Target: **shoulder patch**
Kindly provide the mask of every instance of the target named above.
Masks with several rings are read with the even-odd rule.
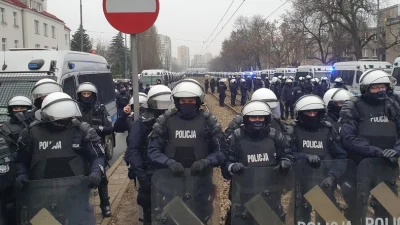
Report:
[[[111,116],[108,115],[107,117],[107,121],[110,122],[112,122]]]
[[[332,123],[330,123],[330,122],[326,120],[323,122],[324,126],[328,127],[332,127]]]

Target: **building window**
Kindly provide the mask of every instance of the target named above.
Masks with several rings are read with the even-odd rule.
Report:
[[[40,44],[35,44],[35,48],[40,48]]]
[[[40,12],[42,12],[42,4],[38,3],[37,4],[37,10]]]
[[[18,26],[17,13],[18,12],[13,12],[14,22],[14,26]]]
[[[364,58],[368,58],[368,49],[364,48],[366,49],[363,49],[363,56]]]
[[[35,33],[35,34],[39,34],[39,21],[35,20],[34,19]]]
[[[6,19],[5,16],[5,9],[4,8],[0,8],[0,21],[1,23],[5,23],[6,22],[5,19]]]
[[[33,6],[33,0],[30,0],[29,4],[29,8],[32,8]]]
[[[377,49],[373,49],[373,57],[377,57]]]
[[[56,47],[52,47],[53,51],[54,50],[58,49]]]
[[[2,51],[6,51],[6,45],[7,39],[6,38],[2,38]]]
[[[49,47],[48,46],[44,46],[44,48],[48,49]]]
[[[52,26],[52,38],[55,38],[55,28],[56,27]]]
[[[16,40],[14,42],[14,47],[17,48],[18,48],[19,44],[19,42],[20,41]]]
[[[48,27],[46,23],[43,24],[44,30],[44,36],[48,36],[47,27]]]
[[[69,45],[69,35],[67,34],[65,34],[65,44],[68,45]]]

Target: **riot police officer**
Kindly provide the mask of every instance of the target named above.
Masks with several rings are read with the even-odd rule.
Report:
[[[175,176],[182,176],[185,168],[190,168],[191,174],[195,176],[202,174],[210,174],[210,169],[220,165],[224,162],[227,149],[227,145],[220,125],[214,116],[210,112],[201,110],[200,107],[204,98],[204,92],[199,82],[191,79],[185,79],[178,82],[172,90],[172,96],[176,109],[169,110],[159,117],[153,127],[153,130],[149,137],[148,155],[151,161],[159,168],[169,168]],[[202,198],[197,203],[199,207],[198,216],[202,218],[202,221],[208,220],[211,213],[209,210],[211,201],[207,198]],[[206,189],[205,192],[209,192],[208,189],[212,188],[212,179],[205,181],[199,188]]]
[[[45,181],[49,179],[58,179],[58,184],[71,185],[69,183],[62,183],[64,179],[68,182],[70,177],[88,175],[89,185],[90,188],[95,188],[99,185],[104,172],[104,149],[101,142],[101,139],[96,132],[88,123],[81,122],[74,117],[81,117],[81,113],[77,104],[69,95],[61,92],[55,92],[47,96],[42,103],[42,108],[40,112],[42,118],[33,123],[21,133],[19,140],[19,150],[16,157],[17,175],[17,183],[19,187],[23,187],[28,180]],[[85,204],[81,200],[75,205],[70,205],[59,208],[67,211],[61,219],[66,220],[73,218],[83,221],[86,224],[95,225],[95,220],[93,211],[89,210]],[[52,199],[50,196],[58,197],[59,189],[50,191],[48,198]],[[68,214],[77,209],[83,210],[79,215],[74,215]],[[71,192],[71,197],[67,200],[75,201]],[[47,199],[41,200],[43,205],[45,204]],[[69,222],[65,221],[59,221],[63,224]],[[89,190],[87,189],[87,197],[89,197]],[[33,188],[36,186],[28,186],[28,188]],[[66,193],[61,193],[63,198]],[[81,193],[73,193],[78,195]],[[53,204],[52,200],[49,204]]]
[[[120,88],[119,93],[116,97],[116,98],[117,116],[119,117],[123,116],[124,112],[123,113],[123,108],[127,105],[128,105],[130,97],[129,93],[127,92],[126,87],[122,85]]]
[[[331,159],[344,160],[348,158],[346,152],[340,145],[338,131],[328,122],[324,120],[325,114],[325,103],[321,98],[315,95],[305,95],[298,100],[295,104],[295,110],[296,122],[294,126],[292,149],[296,161],[305,160],[310,167],[317,168],[321,165],[321,160],[333,160]],[[296,188],[299,194],[296,194],[296,205],[298,206],[296,210],[296,222],[310,222],[311,214],[311,207],[307,207],[302,196],[309,190],[316,185],[327,188],[326,193],[331,200],[335,202],[334,191],[338,181],[343,174],[346,167],[346,161],[338,161],[327,168],[326,178],[319,180],[311,178],[305,178],[306,174],[301,174],[302,169],[295,170],[299,173],[296,183]],[[321,219],[317,217],[317,220]]]
[[[305,80],[304,87],[304,93],[307,94],[311,94],[313,91],[313,85],[311,81],[312,77],[309,75],[307,75]]]
[[[254,91],[255,91],[263,87],[263,83],[262,82],[261,77],[257,77],[255,80],[255,82]]]
[[[232,79],[230,83],[230,87],[231,99],[231,106],[235,106],[236,104],[236,98],[238,90],[238,87],[236,79]]]
[[[146,109],[138,120],[133,122],[132,127],[131,125],[127,139],[127,149],[125,155],[125,161],[130,165],[129,172],[129,179],[138,179],[140,186],[137,198],[137,204],[143,208],[143,221],[145,225],[151,225],[151,178],[154,172],[155,168],[150,162],[147,155],[148,137],[157,118],[165,112],[172,103],[171,98],[171,90],[164,86],[158,85],[151,88],[149,92],[149,96],[147,102],[142,104]]]
[[[245,105],[247,100],[247,96],[249,88],[245,79],[241,79],[240,82],[241,98],[241,105],[243,106]]]
[[[15,199],[15,190],[14,186],[16,177],[16,170],[15,165],[13,159],[13,154],[15,154],[14,150],[12,150],[6,141],[6,137],[0,134],[0,201],[0,205],[1,209],[0,214],[0,224],[11,225],[17,224],[16,219],[17,217]]]
[[[299,81],[296,81],[296,79],[293,83],[293,87],[294,99],[294,103],[297,102],[297,101],[300,97],[304,95],[303,89],[300,86]],[[301,76],[300,78],[302,78]]]
[[[133,114],[134,104],[134,100],[132,96],[129,102],[129,105],[125,106],[123,110],[124,114],[115,121],[114,126],[114,132],[119,133],[123,133],[130,130],[131,125],[132,126],[134,119]],[[147,102],[148,98],[146,94],[144,93],[139,93],[139,111],[140,115],[146,111],[147,109]],[[167,87],[163,85],[156,85],[159,87]]]
[[[293,119],[294,119],[294,113],[293,106],[295,102],[294,103],[294,99],[293,82],[290,78],[285,81],[285,85],[282,90],[281,96],[281,100],[285,107],[284,116],[284,120],[289,119],[289,111],[290,113],[290,118]]]
[[[324,76],[324,77],[321,78],[321,84],[323,87],[324,93],[326,93],[329,89],[329,85],[328,78]]]
[[[220,79],[218,85],[218,90],[217,90],[219,94],[219,103],[221,107],[224,107],[226,95],[227,86],[226,86],[224,77],[223,79]]]
[[[341,77],[337,77],[334,81],[335,83],[334,88],[342,88],[346,90],[348,90],[348,87],[347,89],[346,84],[345,86]]]
[[[210,86],[212,94],[214,94],[216,85],[216,82],[214,77],[212,77],[210,81]]]
[[[397,84],[397,79],[392,76],[389,77],[389,78],[391,82],[391,83],[388,89],[387,93],[389,98],[391,98],[391,99],[399,104],[400,104],[400,95],[395,92],[394,90]]]
[[[84,82],[79,85],[76,91],[77,97],[82,115],[82,121],[86,122],[96,130],[97,134],[101,137],[103,146],[105,143],[105,137],[113,133],[113,128],[111,118],[108,113],[104,105],[100,104],[97,97],[98,91],[96,87],[92,83],[88,82]],[[99,193],[100,201],[100,206],[102,213],[104,217],[111,217],[111,211],[108,192],[108,180],[105,172],[102,180],[98,189]],[[112,152],[112,149],[107,149],[107,151]],[[109,148],[113,148],[113,146],[106,146]]]
[[[313,83],[314,87],[313,90],[313,94],[319,96],[321,98],[323,98],[325,91],[324,93],[325,87],[321,84],[319,83],[319,79],[317,78],[313,78]]]
[[[33,104],[35,107],[29,114],[29,121],[32,122],[37,119],[36,118],[36,112],[41,109],[43,100],[46,96],[52,93],[57,92],[63,92],[62,87],[55,81],[51,79],[48,78],[42,79],[35,83],[34,87],[33,87],[31,92],[32,96],[33,101],[34,100]]]
[[[208,93],[209,85],[209,81],[206,77],[205,82],[205,93],[207,94]]]
[[[275,129],[283,133],[291,133],[291,131],[290,127],[286,126],[280,119],[281,113],[279,105],[280,103],[273,91],[269,89],[265,88],[261,88],[253,93],[251,100],[252,101],[259,100],[267,103],[271,109],[272,110],[271,117],[272,115],[272,119],[270,122],[270,126]],[[243,122],[243,117],[240,115],[236,115],[229,124],[226,130],[225,131],[225,137],[228,138],[234,131],[235,130],[239,128]]]
[[[339,132],[340,130],[340,123],[338,122],[339,118],[339,113],[345,101],[350,100],[351,94],[351,93],[343,89],[339,88],[332,88],[326,92],[323,99],[327,107],[327,111],[326,120],[330,122]]]
[[[243,126],[235,130],[229,140],[230,151],[228,153],[228,159],[222,169],[222,173],[225,179],[231,179],[231,175],[240,175],[244,172],[245,168],[258,167],[275,167],[286,172],[292,168],[292,157],[290,154],[290,138],[284,135],[270,126],[270,124],[273,119],[272,114],[272,110],[266,102],[258,100],[252,100],[243,107],[241,114],[243,118]],[[280,204],[282,191],[278,193],[273,193],[273,205],[270,205],[278,216],[284,219],[284,213],[282,205]],[[230,224],[230,209],[227,214],[226,225]],[[259,160],[249,160],[253,157],[263,155]]]
[[[304,94],[305,88],[305,78],[303,77],[299,77],[298,81],[299,79],[299,86]]]

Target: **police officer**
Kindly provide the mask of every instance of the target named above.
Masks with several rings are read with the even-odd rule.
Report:
[[[219,101],[220,106],[223,107],[224,107],[226,95],[227,86],[226,86],[224,77],[223,79],[220,79],[218,85]]]
[[[304,93],[307,94],[311,94],[313,91],[313,85],[311,81],[312,77],[309,75],[307,75],[305,80],[304,87]]]
[[[103,146],[105,143],[105,137],[113,133],[113,128],[111,118],[108,113],[104,105],[100,104],[97,97],[98,93],[97,89],[92,83],[88,82],[84,82],[79,85],[76,91],[77,97],[82,115],[82,121],[86,122],[96,130],[97,134],[101,137]],[[102,180],[98,189],[99,193],[100,201],[100,206],[102,213],[104,217],[111,217],[111,211],[108,192],[108,180],[105,172]]]
[[[345,86],[347,85],[344,85],[342,78],[338,77],[334,80],[335,83],[334,88],[342,88],[346,90],[347,90],[349,89]]]
[[[280,109],[279,104],[280,103],[275,94],[269,89],[265,88],[261,88],[253,93],[251,100],[252,101],[259,100],[267,103],[271,109],[272,111],[271,116],[272,114],[272,119],[270,123],[270,126],[275,129],[283,133],[291,133],[291,128],[285,125],[280,119],[281,113]],[[240,115],[236,115],[229,124],[226,130],[225,131],[225,137],[228,138],[234,131],[235,130],[239,128],[243,122],[243,117]]]
[[[326,120],[330,122],[339,132],[340,130],[340,123],[338,122],[339,118],[339,113],[345,101],[350,100],[351,94],[351,93],[343,89],[339,88],[332,88],[326,92],[323,98],[324,101],[327,107],[327,111]]]
[[[199,82],[191,79],[185,79],[178,82],[172,91],[172,95],[176,109],[169,110],[159,117],[153,127],[153,131],[149,137],[148,155],[151,161],[160,167],[168,167],[176,177],[183,175],[185,168],[189,168],[193,176],[209,172],[211,167],[215,167],[220,165],[224,162],[227,149],[227,145],[220,125],[214,116],[210,112],[199,109],[204,98],[204,92]],[[211,215],[209,203],[213,202],[203,198],[207,202],[197,202],[201,207],[198,211],[200,217],[204,221]],[[205,189],[212,188],[211,181],[200,187]]]
[[[210,81],[210,86],[212,94],[214,94],[216,85],[216,82],[214,77],[212,77]]]
[[[120,92],[119,93],[116,97],[117,117],[123,116],[124,112],[123,113],[123,108],[127,105],[128,105],[130,97],[129,93],[127,92],[126,87],[122,85],[120,88]],[[146,87],[147,89],[147,84]]]
[[[27,180],[34,180],[53,179],[70,177],[75,176],[87,175],[90,183],[90,188],[95,188],[99,185],[104,172],[104,149],[101,143],[101,139],[96,132],[89,124],[79,121],[74,117],[80,117],[81,113],[77,104],[69,95],[61,92],[55,92],[47,96],[42,103],[41,116],[41,120],[37,120],[21,133],[19,140],[20,147],[15,160],[17,168],[17,185],[22,187]]]
[[[235,106],[236,104],[236,98],[238,90],[238,87],[236,79],[232,79],[230,83],[230,87],[231,99],[231,106]]]
[[[245,81],[246,81],[247,89],[248,87],[247,91],[250,92],[251,92],[253,85],[252,77],[250,76],[246,76]]]
[[[321,164],[321,160],[343,159],[347,159],[346,151],[340,146],[338,131],[328,122],[324,120],[325,114],[325,103],[321,98],[315,95],[305,95],[298,100],[295,104],[295,111],[296,121],[294,128],[292,147],[293,153],[295,160],[305,160],[312,167],[318,168]],[[325,179],[319,184],[315,184],[313,179],[311,182],[307,179],[298,179],[297,184],[297,188],[301,194],[296,194],[296,204],[300,207],[296,211],[296,222],[310,222],[311,214],[311,207],[305,207],[306,204],[302,198],[303,194],[314,186],[319,185],[327,188],[326,193],[331,200],[335,202],[334,192],[337,182],[343,174],[346,166],[345,160],[334,164],[329,167]],[[308,175],[306,174],[300,174],[300,177]],[[320,220],[319,215],[316,220]]]
[[[297,102],[298,99],[304,95],[303,89],[300,86],[299,81],[294,80],[296,81],[293,82],[294,88],[293,86],[294,99],[294,103]]]
[[[319,96],[321,98],[323,98],[325,91],[324,93],[325,87],[321,84],[319,83],[319,79],[317,78],[312,78],[314,79],[313,82],[314,87],[313,90],[313,94]]]
[[[123,110],[124,114],[115,121],[114,126],[114,132],[119,133],[123,133],[129,130],[133,123],[134,119],[133,115],[134,115],[133,111],[134,107],[134,101],[132,96],[129,102],[129,105],[125,106]],[[139,93],[139,112],[141,116],[147,109],[147,102],[148,98],[146,94],[142,93]],[[163,87],[167,87],[163,85],[158,85],[156,86]]]
[[[389,78],[391,82],[391,83],[388,89],[387,94],[388,92],[388,97],[391,98],[391,99],[399,104],[400,104],[400,95],[394,92],[394,90],[397,84],[397,79],[392,76],[389,77]]]
[[[243,106],[245,105],[247,100],[247,96],[249,88],[245,79],[241,79],[240,82],[241,98],[241,105]]]
[[[43,79],[42,79],[35,83],[34,87],[33,87],[31,92],[32,96],[33,101],[34,100],[33,104],[35,107],[29,114],[29,122],[32,122],[37,119],[35,113],[39,110],[41,109],[43,100],[46,96],[52,93],[57,92],[63,92],[62,87],[55,81],[51,79],[47,78]]]
[[[305,88],[305,78],[303,77],[299,77],[299,86],[301,89],[304,94]]]
[[[295,102],[294,101],[293,81],[291,79],[287,79],[285,82],[285,85],[282,90],[281,96],[281,100],[285,107],[284,118],[284,120],[289,119],[289,110],[291,119],[294,119],[294,111],[293,106]]]
[[[207,77],[205,80],[205,92],[207,95],[209,87],[209,81]]]
[[[125,161],[130,165],[129,172],[129,178],[133,179],[137,178],[140,186],[137,198],[137,204],[143,208],[143,221],[145,225],[151,225],[151,176],[153,175],[155,168],[150,162],[147,155],[148,137],[157,118],[165,112],[172,103],[171,98],[171,90],[161,84],[150,88],[148,101],[141,105],[147,109],[140,116],[139,120],[133,122],[132,127],[131,125],[127,139],[127,149],[125,155]]]
[[[222,173],[225,179],[231,179],[231,175],[241,175],[246,168],[253,167],[275,167],[285,171],[291,170],[292,165],[292,157],[290,154],[290,143],[289,138],[270,126],[271,121],[273,120],[271,108],[269,106],[266,102],[258,100],[252,100],[243,107],[241,114],[244,125],[234,131],[232,135],[229,139],[229,146],[228,159],[222,169]],[[284,218],[284,213],[282,205],[280,204],[282,191],[279,193],[273,193],[273,195],[275,205],[270,205],[279,217]],[[263,160],[248,160],[253,156],[257,156],[258,155],[264,155]],[[226,225],[230,224],[230,211],[229,209],[226,219]]]
[[[254,91],[255,91],[263,87],[263,83],[262,82],[261,77],[257,77],[255,80],[255,86]]]
[[[321,85],[323,86],[324,92],[325,94],[329,89],[329,85],[328,78],[324,76],[324,77],[321,78]]]

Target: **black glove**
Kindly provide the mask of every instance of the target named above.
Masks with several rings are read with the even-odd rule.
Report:
[[[208,166],[210,162],[208,159],[202,159],[200,160],[199,160],[193,163],[191,167],[191,173],[193,176],[197,175],[203,171]]]
[[[335,181],[336,180],[334,176],[331,174],[321,182],[321,187],[328,188],[334,187]]]
[[[273,169],[277,170],[278,169],[282,171],[283,172],[287,172],[291,170],[292,166],[292,162],[288,160],[281,160],[278,165]]]
[[[16,179],[16,184],[15,184],[18,189],[22,189],[24,185],[28,180],[29,182],[28,176],[26,175],[18,175]]]
[[[150,193],[151,191],[151,181],[146,177],[142,177],[144,178],[138,178],[140,186],[140,189],[142,189],[142,191],[146,193]]]
[[[90,183],[89,186],[90,189],[94,189],[98,187],[100,184],[102,177],[100,173],[98,172],[91,172],[88,177]]]
[[[83,133],[85,134],[85,140],[88,141],[93,142],[101,140],[100,135],[99,137],[95,129],[91,127],[88,123],[79,121],[79,120],[75,118],[73,119],[72,120],[72,125],[75,126],[79,127],[79,130]]]
[[[321,160],[317,155],[315,155],[307,154],[306,157],[307,161],[309,162],[312,167],[317,168],[320,166]]]
[[[389,159],[390,158],[396,157],[397,155],[397,151],[393,149],[386,149],[381,152],[381,157]]]
[[[244,169],[245,169],[243,164],[241,163],[234,163],[231,167],[230,169],[232,173],[239,175],[243,174],[244,173]]]
[[[168,165],[168,166],[171,171],[172,171],[174,176],[183,176],[184,172],[184,168],[182,164],[178,162],[173,162]]]

